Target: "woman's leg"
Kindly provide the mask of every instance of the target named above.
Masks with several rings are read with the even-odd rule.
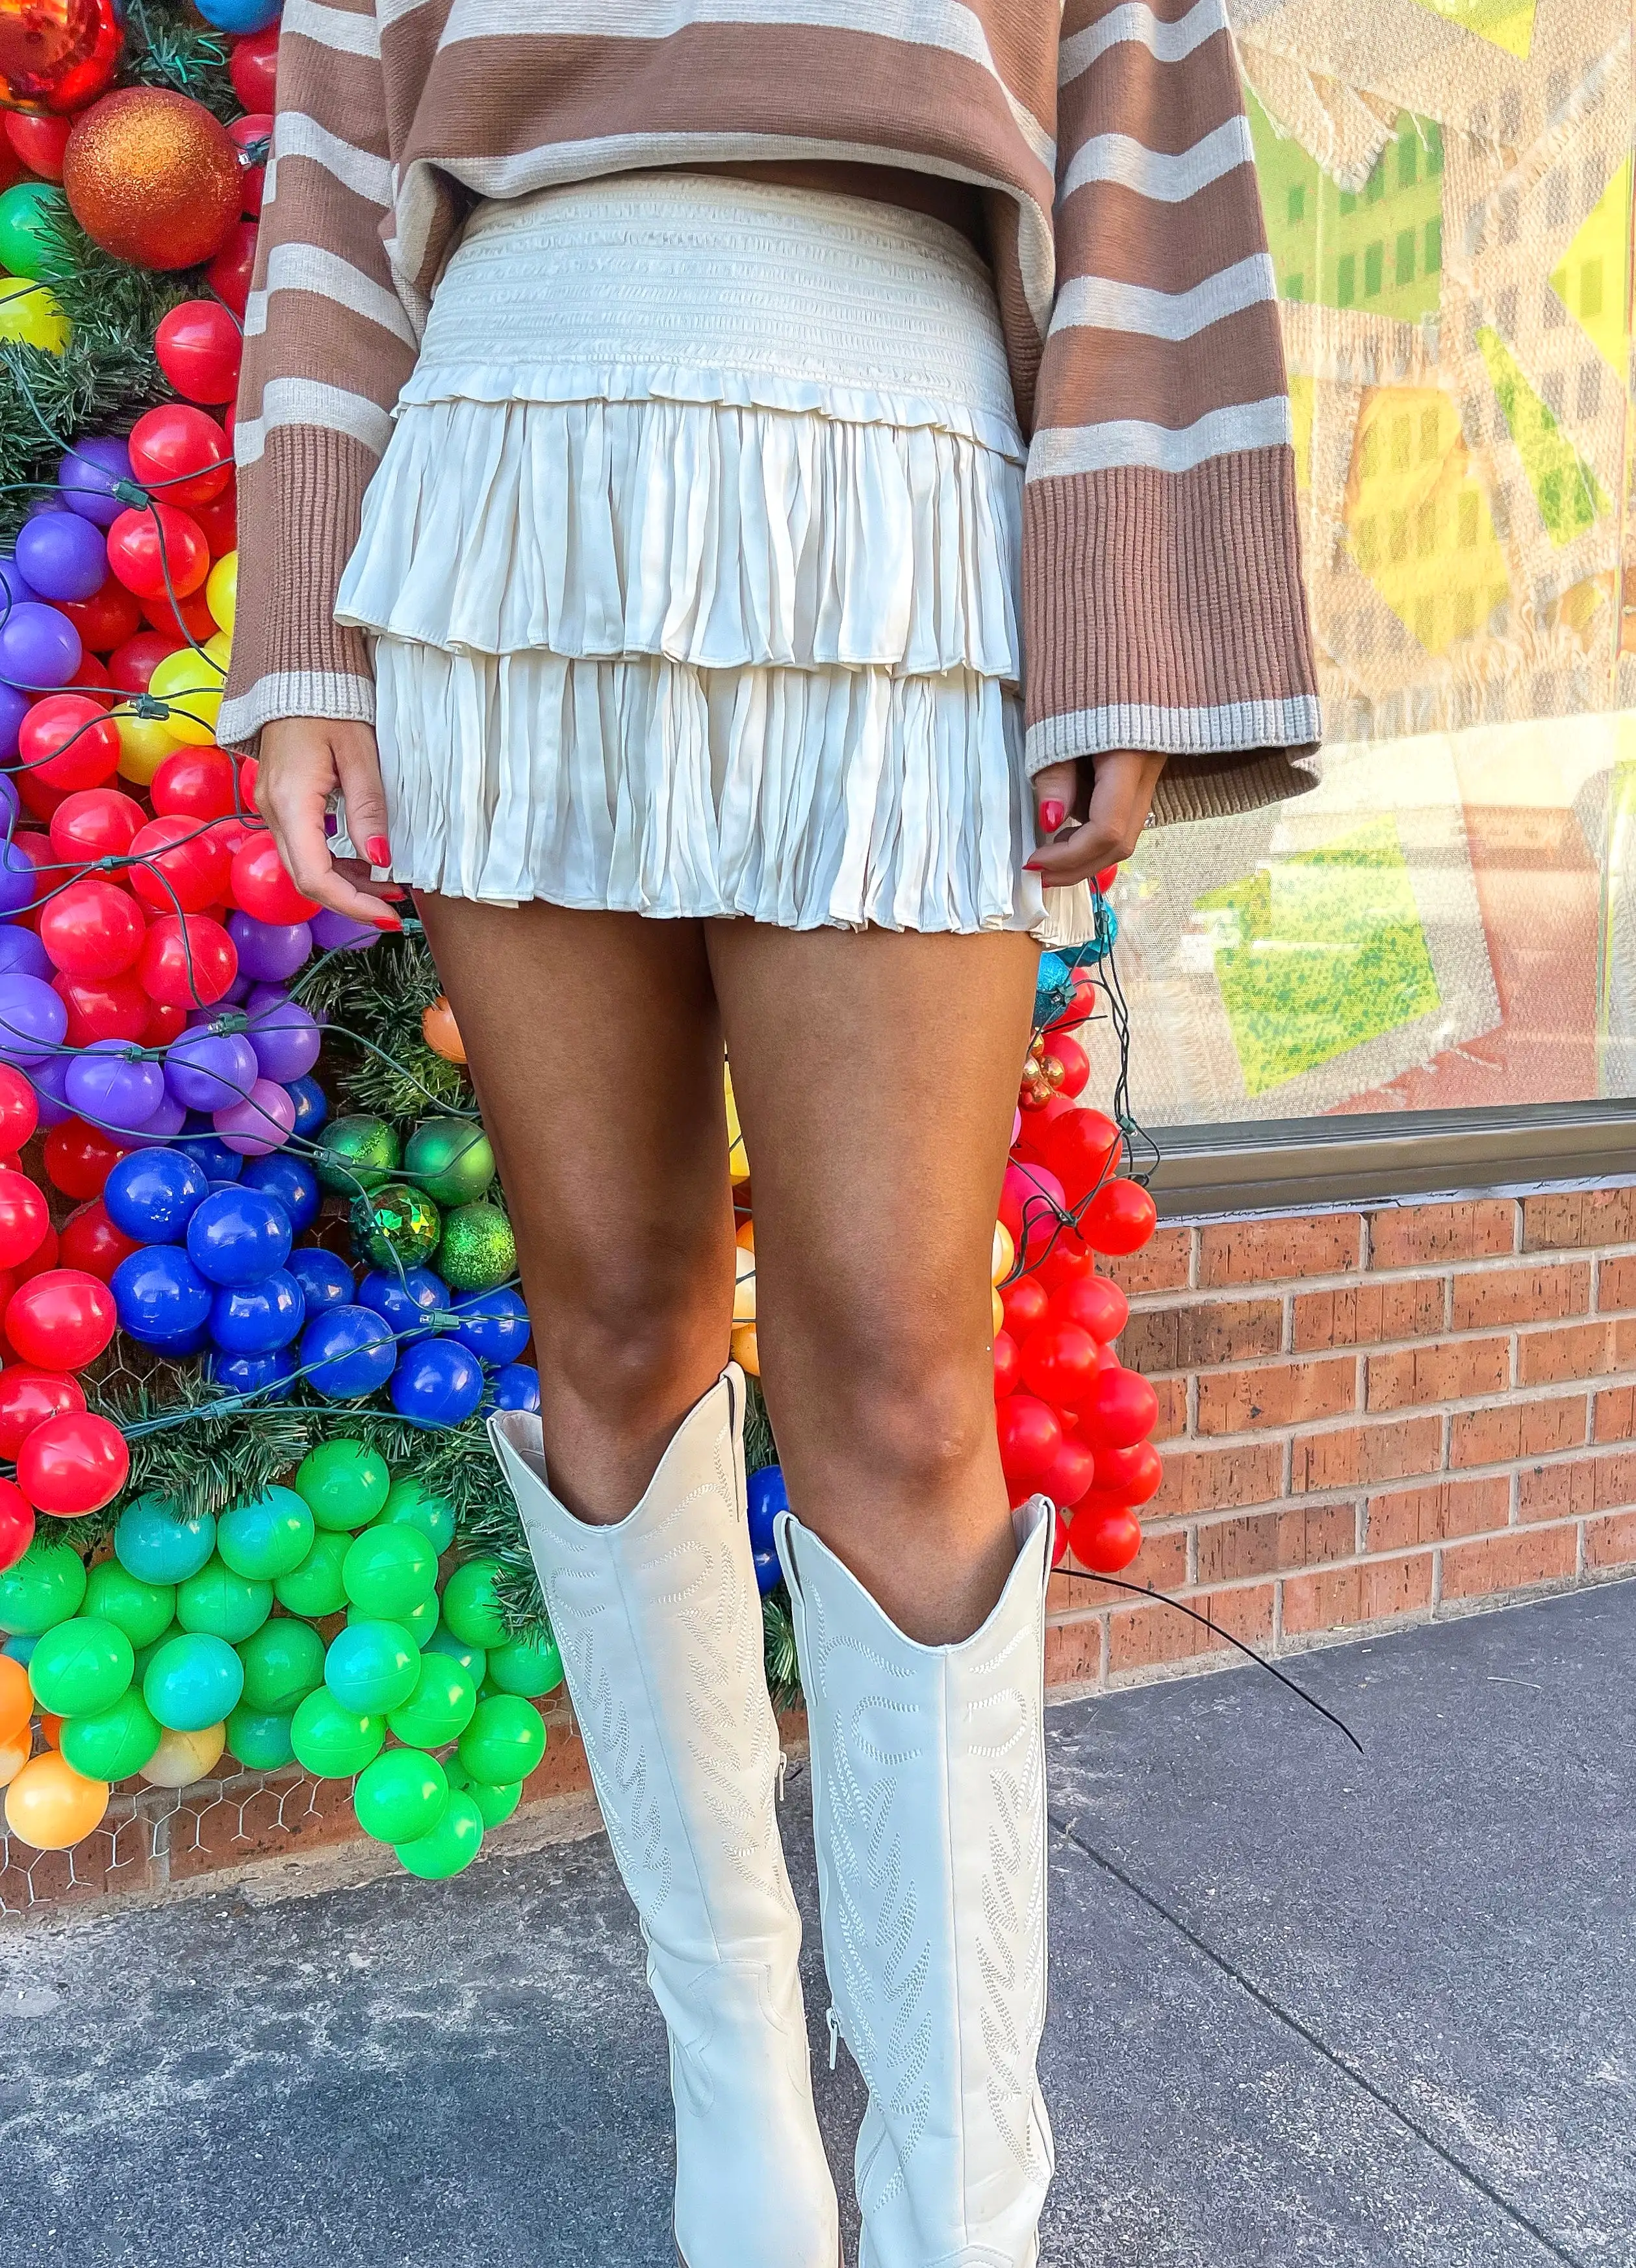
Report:
[[[995,1433],[990,1285],[991,1240],[1030,1020],[1037,947],[1024,935],[938,936],[830,930],[792,932],[744,924],[711,924],[708,942],[749,1159],[756,1241],[758,1341],[765,1391],[792,1504],[910,1638],[947,1644],[974,1631],[999,1596],[1015,1553]]]
[[[512,909],[427,895],[419,907],[464,1042],[512,1211],[541,1375],[542,1423],[554,1484],[581,1519],[618,1521],[637,1502],[679,1422],[726,1365],[734,1263],[719,1025],[700,924],[567,909],[536,902]]]

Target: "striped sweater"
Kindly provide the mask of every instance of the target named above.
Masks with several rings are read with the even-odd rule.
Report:
[[[889,167],[971,186],[981,197],[1019,413],[1029,439],[1022,547],[1028,767],[1120,747],[1165,751],[1168,816],[1245,807],[1305,783],[1286,760],[1320,735],[1314,665],[1299,559],[1289,401],[1249,132],[1221,0],[286,0],[279,53],[277,107],[235,429],[244,541],[238,630],[220,733],[237,744],[283,715],[369,719],[373,696],[365,639],[332,619],[335,593],[444,261],[471,202],[639,167],[758,166]]]

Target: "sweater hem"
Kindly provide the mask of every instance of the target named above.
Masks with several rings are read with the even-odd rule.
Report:
[[[1028,726],[1025,758],[1029,777],[1051,763],[1116,750],[1141,749],[1172,756],[1214,756],[1274,748],[1301,752],[1315,747],[1322,733],[1320,706],[1316,696],[1305,694],[1285,697],[1239,700],[1206,707],[1180,708],[1149,703],[1116,703],[1072,711],[1040,719]]]
[[[371,679],[333,672],[299,670],[272,674],[258,679],[244,695],[222,703],[217,720],[218,744],[251,751],[265,725],[291,717],[374,724],[376,691]]]

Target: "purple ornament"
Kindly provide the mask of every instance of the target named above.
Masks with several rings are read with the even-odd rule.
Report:
[[[241,1005],[254,988],[255,980],[242,973],[235,976],[225,993],[210,1012],[218,1013],[224,1005]]]
[[[309,924],[303,922],[284,924],[266,923],[235,909],[228,913],[226,925],[238,950],[240,974],[260,983],[287,978],[301,968],[311,955],[313,940]]]
[[[262,1156],[284,1145],[294,1128],[295,1104],[284,1087],[269,1079],[257,1078],[247,1100],[213,1114],[213,1127],[226,1148],[245,1156]]]
[[[0,928],[0,975],[18,974],[39,977],[49,983],[56,972],[37,934],[29,929],[15,925]]]
[[[48,1128],[63,1123],[75,1115],[64,1100],[67,1071],[73,1058],[65,1053],[50,1056],[29,1066],[28,1074],[35,1093],[41,1126]]]
[[[164,1145],[182,1130],[188,1114],[181,1104],[166,1092],[154,1113],[144,1123],[140,1133],[136,1136],[136,1146]]]
[[[248,1040],[243,1034],[217,1032],[204,1027],[182,1034],[168,1049],[165,1073],[165,1085],[176,1100],[190,1109],[215,1111],[240,1102],[250,1094],[258,1075],[257,1057]]]
[[[353,951],[365,949],[378,940],[380,932],[371,924],[358,921],[330,909],[323,908],[308,923],[313,944],[322,953],[335,950]]]
[[[159,1064],[133,1053],[131,1042],[115,1037],[96,1041],[71,1058],[65,1083],[65,1099],[89,1123],[118,1132],[136,1131],[151,1121],[165,1094],[164,1076]]]
[[[106,529],[126,506],[113,492],[116,482],[132,479],[129,446],[123,439],[112,436],[91,436],[81,440],[61,459],[56,477],[66,504],[74,513]]]
[[[314,1064],[321,1048],[321,1034],[312,1012],[276,987],[262,987],[252,995],[246,1009],[249,1019],[248,1035],[262,1073],[265,1078],[285,1084],[306,1074]]]
[[[12,840],[0,841],[0,917],[11,917],[25,909],[32,903],[35,887],[35,870],[26,852]]]
[[[0,617],[4,617],[12,606],[36,597],[14,556],[0,557]]]
[[[109,572],[106,541],[96,526],[63,507],[29,519],[19,532],[17,543],[17,560],[26,578],[41,598],[56,601],[79,601],[89,598],[100,589]]]
[[[54,607],[32,600],[13,605],[0,622],[0,680],[20,688],[54,689],[68,683],[78,670],[84,655],[81,639],[73,624]]]
[[[0,682],[0,762],[11,763],[18,755],[19,725],[32,703],[27,696],[7,685]]]
[[[0,1059],[27,1066],[51,1057],[65,1038],[68,1017],[66,1004],[48,983],[26,974],[0,976]]]

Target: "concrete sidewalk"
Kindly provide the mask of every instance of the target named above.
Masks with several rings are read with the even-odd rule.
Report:
[[[1636,2264],[1636,1584],[1622,1584],[1299,1660],[1292,1672],[1353,1726],[1366,1756],[1256,1669],[1131,1692],[1051,1712],[1053,1968],[1045,2078],[1059,2142],[1043,2268],[1536,2268],[1552,2260],[1599,2268]],[[235,1895],[0,1939],[0,2150],[8,2257],[47,2268],[674,2268],[667,2232],[668,2114],[662,2028],[642,1988],[638,1932],[601,1839],[493,1861],[443,1887],[396,1878],[259,1908]],[[844,2191],[862,2088],[847,2058],[827,2072],[805,1774],[792,1773],[785,1834],[805,1910],[818,2098]]]

